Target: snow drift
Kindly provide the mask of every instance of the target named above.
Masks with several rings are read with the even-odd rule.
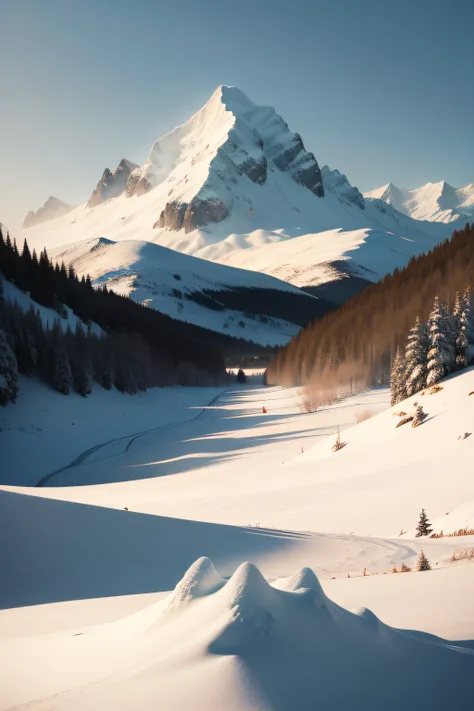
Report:
[[[349,707],[355,711],[380,710],[396,711],[428,708],[438,711],[465,708],[471,696],[474,654],[468,647],[458,647],[432,635],[394,629],[381,622],[370,610],[363,608],[355,614],[329,600],[312,570],[304,567],[289,578],[269,584],[255,565],[242,563],[227,581],[220,577],[209,559],[201,558],[193,564],[168,598],[118,622],[87,632],[78,640],[64,633],[44,642],[50,655],[62,649],[75,652],[61,666],[62,687],[48,697],[48,709],[107,709],[145,711],[158,708],[173,711],[191,708],[201,711],[256,711],[260,709],[280,711],[311,711],[319,706],[327,711],[343,711]],[[113,672],[106,648],[113,645],[110,653],[115,665]],[[37,698],[31,689],[29,699]],[[94,669],[88,655],[95,659]]]

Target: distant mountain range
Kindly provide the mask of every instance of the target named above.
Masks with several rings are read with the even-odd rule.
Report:
[[[434,183],[429,182],[416,189],[409,190],[398,187],[391,183],[363,194],[369,199],[378,199],[390,205],[400,212],[416,220],[425,220],[437,222],[450,223],[461,220],[465,221],[474,219],[474,182],[462,188],[456,189],[444,181]]]

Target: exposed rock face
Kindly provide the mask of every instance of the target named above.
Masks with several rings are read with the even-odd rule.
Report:
[[[279,117],[278,118],[285,128],[285,138],[287,139],[284,144],[279,142],[271,142],[268,146],[266,141],[264,145],[267,153],[277,167],[281,170],[289,173],[294,181],[309,189],[312,193],[318,197],[323,197],[324,193],[323,180],[319,166],[313,154],[305,150],[303,142],[298,133],[292,134],[288,128],[287,124]]]
[[[173,230],[178,230],[184,228],[185,234],[210,223],[216,223],[221,221],[227,217],[229,213],[225,205],[217,198],[200,199],[195,198],[189,204],[176,202],[167,203],[158,220],[154,225],[154,228],[161,227],[166,227]]]
[[[267,168],[268,164],[265,155],[262,154],[258,160],[249,157],[241,166],[242,172],[244,174],[253,182],[257,184],[263,185],[267,178]]]
[[[122,159],[115,170],[111,171],[106,168],[97,186],[87,204],[90,207],[94,207],[109,199],[116,197],[123,193],[126,189],[129,176],[138,166],[130,161]]]
[[[149,191],[152,187],[151,183],[146,176],[142,174],[140,168],[136,168],[130,175],[127,181],[126,188],[126,196],[129,197],[136,196],[140,196],[144,194]]]
[[[23,228],[27,228],[38,224],[58,218],[72,210],[73,207],[56,198],[51,196],[45,203],[44,205],[35,212],[29,211],[25,218],[23,224]]]
[[[365,209],[365,202],[364,198],[358,189],[350,184],[346,176],[336,169],[337,170],[331,170],[327,165],[323,167],[321,172],[325,188],[330,192],[334,193],[338,198],[350,204],[353,204],[362,209]]]

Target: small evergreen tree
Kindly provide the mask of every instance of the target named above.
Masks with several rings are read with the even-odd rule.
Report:
[[[12,348],[8,341],[6,333],[0,323],[0,405],[5,406],[10,402],[15,402],[18,391],[17,378],[18,380],[18,366],[16,357]]]
[[[390,378],[391,398],[391,404],[392,406],[406,398],[405,373],[405,362],[400,350],[398,347],[396,353],[392,366]]]
[[[421,322],[417,316],[414,328],[410,330],[405,351],[405,380],[407,397],[421,390],[426,386],[427,374],[427,364],[429,345],[429,334],[427,324]]]
[[[425,510],[422,508],[420,515],[418,524],[416,528],[417,532],[415,537],[428,536],[432,534],[433,530],[426,514]]]
[[[417,563],[417,571],[421,572],[422,571],[427,571],[431,570],[431,566],[423,551],[421,549]]]

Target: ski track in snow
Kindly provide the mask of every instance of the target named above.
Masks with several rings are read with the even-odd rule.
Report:
[[[174,422],[164,425],[106,441],[89,449],[82,453],[67,465],[56,470],[42,477],[35,486],[39,487],[43,487],[54,477],[65,471],[79,466],[87,461],[102,461],[109,458],[118,456],[129,451],[134,442],[146,435],[166,430],[188,424],[199,419],[202,419],[217,402],[226,391],[216,396],[194,417],[178,422]],[[100,459],[90,460],[91,455],[113,444],[124,441],[128,441],[122,452],[116,452],[106,457]]]

